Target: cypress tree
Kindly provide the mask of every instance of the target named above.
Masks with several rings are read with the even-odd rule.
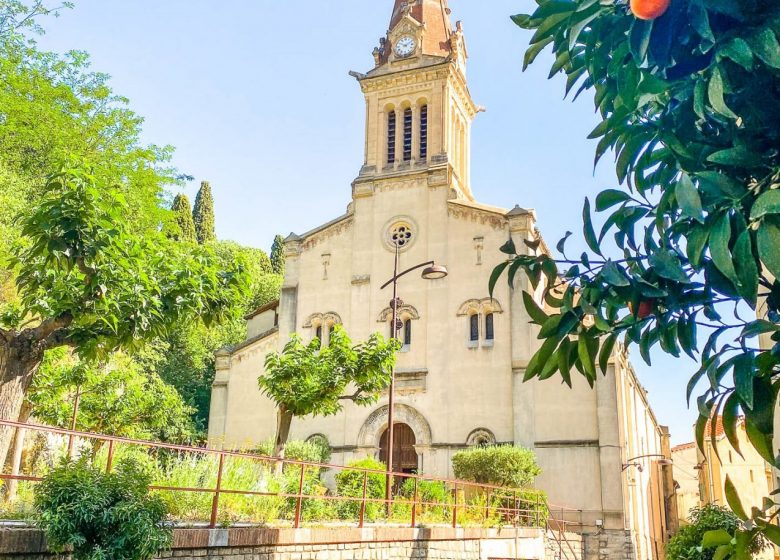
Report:
[[[201,187],[196,196],[193,217],[198,243],[203,244],[209,243],[216,240],[214,207],[212,194],[209,182],[202,180]]]
[[[193,219],[191,206],[188,197],[183,194],[177,194],[171,208],[174,214],[174,220],[178,228],[173,237],[180,241],[196,243],[197,242],[195,226]]]
[[[280,235],[276,235],[273,242],[270,255],[272,269],[275,274],[284,275],[285,267],[285,258],[283,244],[284,238]]]

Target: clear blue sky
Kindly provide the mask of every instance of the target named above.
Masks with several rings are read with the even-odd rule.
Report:
[[[197,178],[186,191],[193,198],[200,180],[210,180],[214,189],[218,237],[268,249],[275,233],[303,232],[343,213],[350,198],[350,185],[362,164],[364,104],[357,82],[346,74],[349,70],[366,71],[374,65],[371,52],[389,23],[393,0],[290,1],[257,0],[76,0],[76,8],[57,20],[44,20],[47,34],[38,41],[44,48],[60,52],[76,48],[91,53],[94,69],[111,74],[113,90],[131,99],[131,107],[145,118],[145,141],[176,146],[175,166]],[[566,230],[580,231],[582,199],[616,183],[610,161],[605,160],[594,175],[592,163],[595,144],[585,138],[596,124],[591,93],[573,103],[562,99],[564,79],[546,80],[552,57],[546,52],[530,70],[522,74],[522,57],[530,34],[512,25],[508,15],[534,9],[532,0],[450,0],[454,18],[463,20],[470,57],[468,75],[473,98],[488,110],[477,117],[472,133],[472,189],[478,201],[509,208],[516,204],[537,210],[542,233],[553,246]],[[647,368],[636,352],[634,361],[660,423],[671,426],[674,442],[691,441],[695,413],[686,408],[684,386],[697,366],[690,360],[657,356],[653,368]]]

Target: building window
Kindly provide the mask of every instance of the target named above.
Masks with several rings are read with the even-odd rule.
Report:
[[[403,161],[410,161],[412,157],[412,127],[413,117],[411,108],[404,109],[403,132]]]
[[[486,341],[494,341],[494,313],[489,313],[485,315],[485,337]]]
[[[470,342],[474,343],[478,342],[479,338],[479,314],[472,314],[469,319],[469,338]]]
[[[420,109],[420,160],[427,160],[428,138],[428,109],[427,105],[423,105]]]
[[[396,115],[395,111],[391,111],[388,115],[387,152],[387,163],[392,165],[395,161],[396,155]]]
[[[412,324],[411,319],[406,319],[403,323],[403,343],[404,347],[410,347],[411,343],[412,331]]]
[[[316,328],[315,334],[315,338],[320,342],[320,346],[322,346],[323,338],[323,329],[322,325],[318,325]]]

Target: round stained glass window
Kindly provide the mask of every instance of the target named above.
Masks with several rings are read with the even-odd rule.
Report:
[[[398,223],[391,227],[389,234],[389,242],[392,247],[397,247],[400,249],[407,247],[413,241],[413,228],[407,223]]]

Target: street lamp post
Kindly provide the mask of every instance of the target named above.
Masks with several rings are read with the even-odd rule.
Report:
[[[395,247],[394,269],[393,277],[380,287],[381,291],[391,285],[393,286],[393,295],[390,304],[392,315],[391,330],[393,339],[398,340],[398,310],[401,305],[397,292],[397,283],[400,278],[423,267],[422,278],[428,280],[442,279],[448,275],[447,269],[443,266],[437,266],[434,261],[428,261],[398,272],[400,247],[398,243],[394,243]],[[388,397],[388,420],[387,457],[386,504],[389,509],[392,495],[392,479],[394,452],[394,400],[395,368],[392,369]]]

